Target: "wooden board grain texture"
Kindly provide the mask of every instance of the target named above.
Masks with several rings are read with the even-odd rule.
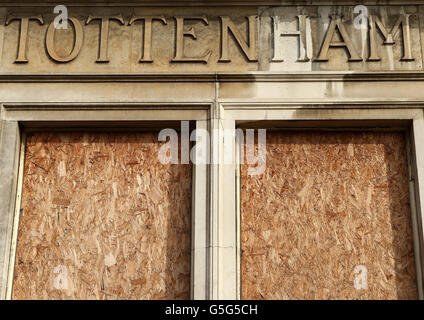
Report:
[[[246,164],[241,166],[241,295],[243,299],[417,299],[417,291],[410,212],[405,143],[403,132],[293,132],[275,131],[267,133],[267,166],[264,175],[248,176]],[[363,265],[367,270],[367,289],[358,281],[355,289],[354,280],[364,279],[364,269],[354,269]]]
[[[12,297],[16,299],[188,299],[190,295],[191,165],[163,165],[159,162],[157,154],[163,143],[158,141],[158,132],[105,133],[91,132],[42,132],[30,134],[27,140],[22,198]]]

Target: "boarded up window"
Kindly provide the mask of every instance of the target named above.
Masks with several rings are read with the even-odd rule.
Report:
[[[158,141],[158,133],[126,133],[53,132],[31,134],[27,140],[24,179],[12,298],[20,299],[188,299],[190,290],[190,237],[191,171],[190,165],[161,165],[157,156],[162,143]]]
[[[241,172],[241,195],[242,299],[417,299],[416,278],[411,227],[405,144],[403,133],[347,132],[267,132],[267,168],[263,175],[247,176],[247,166],[243,165]]]

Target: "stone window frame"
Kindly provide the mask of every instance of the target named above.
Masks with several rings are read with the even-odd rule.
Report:
[[[379,102],[359,101],[333,101],[329,103],[317,102],[248,102],[233,100],[219,104],[220,123],[223,129],[233,130],[239,127],[249,128],[249,122],[260,122],[260,128],[265,129],[278,125],[279,129],[287,129],[296,130],[296,125],[284,128],[284,123],[292,121],[308,121],[308,129],[329,129],[328,121],[334,122],[338,130],[361,129],[388,130],[401,127],[407,132],[408,179],[410,197],[415,259],[417,278],[418,298],[423,301],[424,273],[424,215],[422,202],[424,198],[424,145],[419,143],[424,138],[424,103],[418,102],[405,103],[400,101],[383,101]],[[215,178],[226,177],[225,184],[222,180],[222,190],[217,200],[222,209],[218,215],[219,225],[215,228],[216,238],[221,239],[218,252],[213,252],[220,261],[220,265],[215,267],[220,271],[220,277],[216,294],[219,299],[241,299],[241,281],[240,196],[240,170],[239,165],[233,164],[220,165],[219,172]],[[233,136],[233,159],[239,159],[239,147]],[[223,152],[224,148],[222,136],[218,149]]]
[[[7,221],[2,221],[7,227],[5,255],[4,259],[0,264],[3,268],[0,280],[1,287],[0,298],[5,299],[10,298],[10,286],[12,279],[9,271],[14,269],[10,263],[13,259],[13,228],[18,227],[13,222],[19,210],[16,205],[20,200],[20,184],[22,180],[22,160],[21,151],[23,140],[23,130],[29,125],[38,124],[42,127],[49,123],[49,128],[55,127],[59,128],[68,127],[83,121],[90,122],[90,126],[99,128],[105,123],[119,122],[119,126],[127,124],[129,129],[135,123],[146,121],[175,121],[186,120],[195,121],[197,128],[207,129],[210,133],[215,129],[234,129],[240,125],[245,125],[247,121],[265,121],[264,128],[273,121],[309,121],[318,128],[323,128],[322,121],[340,121],[340,127],[346,121],[353,123],[364,120],[370,121],[369,125],[374,127],[384,122],[384,126],[389,128],[399,125],[399,121],[406,121],[411,134],[409,152],[411,178],[410,184],[411,196],[411,210],[414,210],[417,223],[414,231],[415,253],[419,261],[417,265],[417,280],[420,293],[419,298],[423,299],[423,235],[422,226],[424,222],[420,200],[424,199],[424,145],[417,143],[424,135],[424,101],[407,102],[394,99],[390,101],[345,100],[335,101],[290,102],[262,101],[256,99],[248,101],[226,99],[225,101],[162,103],[158,102],[126,103],[8,103],[2,104],[1,117],[1,141],[0,146],[2,177],[11,178],[4,185],[0,185],[0,191],[3,195],[0,204],[0,210],[7,211]],[[208,299],[240,299],[240,227],[238,167],[234,164],[194,165],[193,183],[192,228],[192,259],[191,298],[199,300]],[[217,156],[222,157],[224,149],[224,136],[220,132],[218,136],[211,135],[211,158]],[[235,140],[233,154],[237,156]]]
[[[7,221],[1,222],[7,224],[6,241],[5,256],[0,266],[2,275],[0,279],[0,299],[11,299],[20,210],[25,152],[26,134],[29,131],[56,130],[96,130],[100,129],[137,130],[143,130],[143,124],[150,124],[145,129],[154,130],[164,128],[163,123],[169,122],[190,121],[196,129],[208,129],[208,123],[210,103],[200,103],[7,103],[2,105],[1,137],[0,150],[1,155],[9,154],[9,158],[0,160],[3,169],[11,179],[5,188],[1,208],[8,211]],[[191,229],[191,266],[190,295],[192,299],[206,299],[206,290],[208,278],[207,258],[208,248],[208,218],[209,214],[208,201],[208,166],[204,164],[192,164],[192,184]]]

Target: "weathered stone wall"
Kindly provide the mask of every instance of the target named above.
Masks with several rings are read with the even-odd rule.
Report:
[[[211,130],[266,120],[266,127],[271,121],[290,123],[293,127],[308,121],[313,127],[317,120],[339,127],[356,124],[358,119],[367,127],[396,127],[401,119],[403,129],[412,131],[410,156],[412,160],[410,181],[411,203],[416,205],[414,241],[418,266],[424,265],[422,254],[424,246],[422,226],[424,222],[420,203],[424,196],[424,150],[422,141],[424,136],[424,74],[422,70],[423,57],[424,5],[422,1],[365,1],[374,22],[368,30],[354,27],[358,17],[354,11],[357,1],[294,0],[242,1],[165,1],[141,0],[111,1],[94,0],[88,1],[73,0],[53,1],[5,0],[0,2],[0,114],[1,120],[0,161],[0,298],[6,298],[11,289],[11,265],[17,214],[21,187],[18,172],[22,128],[59,128],[83,125],[97,128],[119,126],[130,127],[136,123],[189,120]],[[196,169],[193,196],[197,214],[193,224],[194,236],[192,276],[192,297],[199,299],[211,298],[234,299],[239,297],[237,260],[237,250],[235,165],[215,165]],[[54,30],[54,5],[67,4],[71,20],[68,30]],[[151,24],[152,38],[145,37],[146,24],[142,17],[158,17]],[[221,154],[221,136],[211,146],[212,154]],[[422,298],[422,272],[417,266],[417,283]],[[93,17],[104,17],[102,30],[99,19],[93,21]],[[26,33],[24,17],[36,17],[28,21]],[[280,37],[279,32],[293,34]]]
[[[0,38],[4,42],[1,58],[0,73],[119,73],[184,72],[308,71],[397,71],[422,70],[422,54],[423,12],[424,6],[414,5],[369,5],[365,11],[355,13],[355,5],[265,6],[216,7],[128,7],[68,6],[70,20],[67,30],[55,30],[53,21],[57,15],[53,13],[54,5],[35,7],[3,7],[0,11]],[[368,13],[368,29],[361,29],[359,15]],[[20,20],[23,16],[31,19],[27,21]],[[279,35],[289,32],[290,36]]]

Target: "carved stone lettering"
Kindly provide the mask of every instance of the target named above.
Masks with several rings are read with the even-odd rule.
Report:
[[[110,15],[106,14],[86,15],[79,19],[72,17],[68,18],[68,25],[73,33],[74,41],[69,54],[61,53],[67,48],[61,48],[63,31],[56,30],[54,22],[50,22],[45,35],[43,26],[33,30],[28,29],[37,25],[31,21],[37,21],[41,26],[45,23],[42,15],[23,16],[10,14],[5,19],[6,26],[17,20],[19,25],[17,44],[17,55],[12,57],[15,63],[27,63],[28,34],[34,37],[31,41],[41,41],[44,36],[47,54],[51,61],[59,63],[66,63],[74,60],[80,53],[83,45],[84,33],[83,24],[88,25],[95,21],[99,23],[99,42],[96,63],[110,63],[109,48],[111,22],[119,26],[123,42],[122,50],[132,51],[133,44],[128,45],[128,39],[134,39],[132,25],[141,20],[141,52],[138,62],[154,64],[153,52],[157,52],[158,67],[162,68],[168,63],[195,63],[194,70],[201,70],[203,64],[213,67],[222,62],[231,63],[233,58],[236,69],[243,68],[243,62],[258,62],[261,55],[259,68],[270,65],[270,70],[296,70],[296,64],[304,63],[298,70],[334,70],[346,68],[346,60],[343,55],[330,55],[330,49],[341,48],[345,50],[348,62],[364,61],[378,62],[384,59],[384,63],[369,63],[363,65],[363,69],[368,70],[391,69],[398,68],[408,70],[415,68],[422,68],[421,59],[420,27],[418,21],[411,19],[412,10],[401,10],[397,16],[378,16],[370,14],[368,18],[368,31],[346,24],[354,22],[354,14],[342,5],[339,13],[331,15],[328,24],[323,22],[321,16],[303,9],[300,15],[290,8],[292,16],[286,17],[282,8],[277,8],[268,14],[235,16],[223,15],[207,16],[202,13],[184,16],[177,15],[172,18],[160,15],[145,16],[138,11],[128,18],[120,14]],[[394,55],[390,50],[378,53],[380,42],[384,45],[393,45],[402,40],[402,55],[398,57],[398,49]],[[298,49],[297,60],[285,62],[283,57],[292,55],[286,50],[295,50]],[[199,35],[205,35],[214,43],[208,43],[207,48],[201,48],[206,39],[198,39]],[[220,51],[218,60],[210,61],[214,51]],[[175,21],[175,28],[166,27],[170,18]],[[349,65],[348,70],[360,70],[360,65]],[[281,39],[288,37],[294,38],[299,42],[288,42]],[[153,50],[153,34],[158,42],[156,50]],[[390,30],[387,21],[396,21]],[[416,62],[408,64],[395,62],[394,57],[401,62]],[[241,53],[235,57],[234,48]],[[331,56],[334,60],[331,64],[327,64]],[[157,50],[165,44],[166,50]],[[320,48],[313,47],[318,43],[322,43]],[[250,70],[253,66],[246,63],[246,67]],[[93,32],[92,27],[86,27],[89,32]],[[284,43],[289,43],[289,47],[284,47]],[[217,69],[225,69],[224,64]],[[173,66],[176,70],[183,67]],[[317,56],[312,54],[318,50]],[[264,58],[269,60],[264,64]]]
[[[196,35],[193,28],[190,28],[188,31],[184,30],[184,20],[198,20],[202,21],[205,25],[209,24],[208,20],[205,15],[201,17],[175,17],[176,23],[176,46],[175,55],[171,62],[200,62],[207,63],[212,53],[213,52],[209,50],[203,57],[196,57],[198,58],[190,57],[186,57],[184,53],[184,36],[189,36],[196,40]]]
[[[49,26],[47,31],[46,40],[46,46],[47,52],[50,58],[57,62],[64,63],[69,62],[75,59],[78,55],[82,47],[83,43],[83,28],[79,20],[73,17],[68,18],[68,20],[73,27],[74,31],[74,45],[71,52],[68,56],[62,57],[57,54],[55,46],[55,31],[56,31],[53,21]]]
[[[274,56],[272,60],[274,62],[283,62],[282,53],[281,42],[279,41],[281,37],[293,36],[298,37],[299,41],[299,53],[298,62],[306,62],[310,61],[308,44],[307,37],[307,29],[310,33],[309,17],[306,15],[298,15],[297,17],[299,25],[299,30],[290,32],[284,31],[285,32],[280,31],[279,21],[279,17],[276,16],[272,17],[274,30],[273,34],[274,36]]]
[[[241,33],[237,28],[234,23],[229,17],[225,16],[220,16],[221,24],[221,56],[219,60],[221,62],[231,62],[229,50],[229,33],[231,33],[238,44],[249,61],[254,62],[258,61],[257,36],[257,16],[248,16],[248,42],[245,41]]]
[[[34,20],[38,21],[42,26],[44,23],[43,17],[41,15],[26,17],[19,17],[11,15],[6,19],[6,26],[10,24],[11,22],[15,20],[19,20],[20,22],[20,30],[19,35],[18,50],[17,57],[15,61],[15,63],[27,63],[28,61],[26,54],[28,31],[29,22],[30,20]]]
[[[152,47],[152,24],[154,20],[159,21],[161,21],[164,25],[168,25],[166,19],[162,16],[145,17],[143,16],[134,16],[129,20],[129,25],[131,25],[135,22],[141,20],[145,21],[144,22],[144,32],[142,49],[143,51],[141,58],[140,57],[139,62],[153,62],[151,49]]]
[[[331,21],[321,49],[317,59],[317,61],[328,61],[328,52],[330,48],[344,48],[348,51],[349,57],[349,61],[361,61],[363,60],[359,55],[356,50],[351,39],[348,34],[342,22],[340,17],[335,16],[331,16]],[[336,32],[337,30],[340,37],[341,37],[342,41],[333,41],[333,38]]]
[[[124,26],[124,21],[121,15],[111,16],[94,16],[90,15],[87,20],[86,25],[95,20],[100,20],[100,26],[99,49],[99,54],[98,58],[95,62],[101,63],[105,63],[109,62],[108,52],[109,30],[109,25],[110,21],[114,20],[120,22]]]
[[[411,15],[407,14],[401,14],[390,33],[387,30],[384,26],[381,20],[376,16],[371,15],[369,18],[369,25],[370,53],[368,61],[379,61],[382,59],[378,56],[377,49],[377,28],[380,32],[384,39],[384,45],[394,45],[395,41],[394,40],[398,37],[401,26],[402,28],[403,54],[402,61],[413,61],[411,45],[410,26],[409,24]]]

